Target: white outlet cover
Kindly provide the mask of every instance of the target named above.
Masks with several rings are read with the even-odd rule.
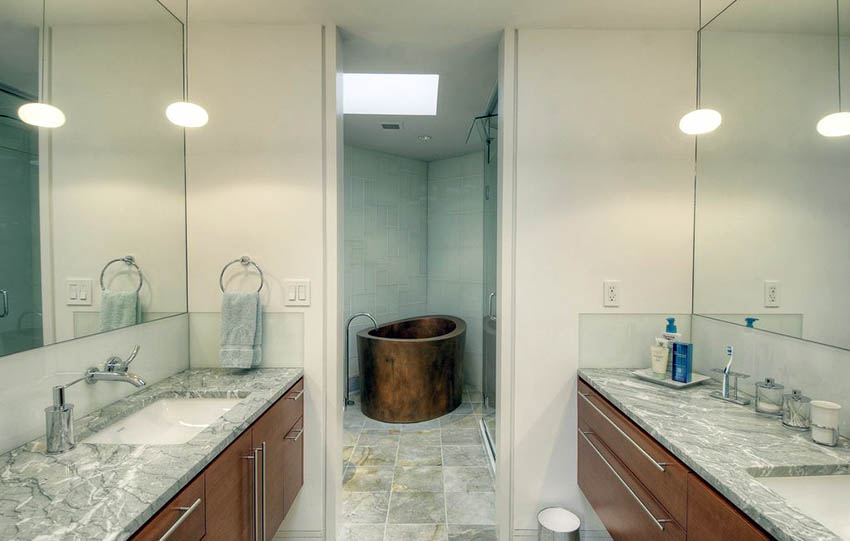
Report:
[[[781,282],[777,280],[764,280],[764,306],[773,308],[781,306]]]
[[[603,282],[603,306],[608,307],[620,307],[620,281],[614,280],[607,280]]]

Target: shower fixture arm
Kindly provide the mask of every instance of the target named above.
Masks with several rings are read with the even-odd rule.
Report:
[[[349,372],[350,368],[349,353],[349,344],[350,328],[353,321],[361,316],[370,319],[375,329],[377,329],[378,325],[376,319],[371,314],[364,312],[359,312],[350,317],[346,325],[346,330],[344,352],[344,361],[345,365],[344,372],[344,407],[346,410],[348,406],[355,403],[349,399]]]

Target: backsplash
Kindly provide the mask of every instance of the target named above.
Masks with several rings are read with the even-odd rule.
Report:
[[[11,414],[0,416],[0,454],[45,434],[44,408],[51,404],[53,386],[67,383],[81,376],[88,367],[101,366],[110,356],[117,355],[125,359],[136,343],[142,347],[130,370],[143,377],[147,384],[152,384],[189,368],[188,347],[188,314],[181,314],[169,318],[11,355],[0,359],[5,374],[15,376],[5,378],[0,385],[0,409]],[[136,392],[136,388],[125,383],[101,382],[91,385],[81,382],[67,390],[67,401],[75,405],[74,416],[78,418]]]
[[[695,315],[693,319],[694,370],[707,375],[717,376],[710,369],[725,366],[725,345],[734,345],[734,359],[733,370],[751,375],[746,379],[740,381],[741,390],[749,394],[754,394],[754,384],[769,376],[785,386],[786,393],[797,388],[813,400],[828,400],[842,405],[840,422],[842,435],[850,436],[850,351],[840,349],[741,327]]]
[[[587,313],[579,315],[579,368],[637,368],[650,366],[650,347],[654,342],[654,338],[662,335],[666,325],[666,318],[675,317],[678,330],[682,335],[682,340],[689,341],[691,336],[691,314],[594,314]]]

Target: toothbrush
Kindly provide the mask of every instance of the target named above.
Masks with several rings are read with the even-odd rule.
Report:
[[[724,376],[722,384],[722,394],[725,398],[729,396],[729,375],[731,371],[731,365],[733,361],[733,345],[726,345],[726,354],[728,357],[728,362],[724,370]]]

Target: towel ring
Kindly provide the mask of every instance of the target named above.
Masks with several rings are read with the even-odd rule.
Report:
[[[259,274],[261,282],[256,292],[258,292],[263,288],[264,282],[264,276],[262,271],[258,264],[252,260],[249,256],[243,256],[227,263],[223,268],[220,274],[219,284],[223,294],[225,291],[223,280],[224,275],[228,267],[236,263],[240,263],[244,266],[253,265]]]
[[[130,255],[110,260],[103,268],[100,275],[100,286],[102,291],[106,290],[104,279],[105,273],[108,267],[113,264],[118,262],[122,262],[130,266],[134,267],[138,274],[139,278],[139,283],[136,289],[136,294],[140,291],[143,285],[143,276],[139,267],[135,262],[135,258],[131,255]]]

